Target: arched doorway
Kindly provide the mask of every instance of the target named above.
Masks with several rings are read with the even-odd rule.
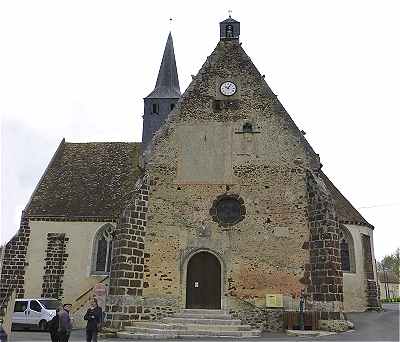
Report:
[[[206,252],[199,252],[190,259],[187,265],[186,294],[186,308],[203,309],[221,309],[221,266],[219,261],[213,254]]]

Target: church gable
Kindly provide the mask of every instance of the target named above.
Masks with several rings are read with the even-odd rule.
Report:
[[[177,182],[182,183],[203,183],[207,180],[215,184],[235,183],[234,168],[242,164],[268,164],[275,168],[282,163],[292,167],[303,166],[315,169],[319,168],[319,159],[263,78],[242,48],[237,39],[221,40],[213,52],[208,58],[178,103],[176,109],[170,113],[165,125],[158,131],[153,139],[150,159],[154,162],[171,164],[171,158],[177,158]]]

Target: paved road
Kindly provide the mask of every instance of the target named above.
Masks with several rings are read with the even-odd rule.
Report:
[[[385,304],[383,312],[374,312],[356,313],[348,314],[348,319],[352,321],[355,325],[355,330],[331,336],[327,336],[322,338],[289,337],[282,333],[265,333],[262,337],[258,338],[241,339],[235,341],[256,341],[260,342],[265,341],[353,341],[399,341],[399,304]],[[50,341],[49,334],[40,332],[27,332],[20,331],[13,332],[9,341],[14,342],[39,342]],[[74,330],[69,341],[73,342],[85,342],[85,334],[84,330]],[[201,341],[213,342],[228,341],[232,339],[202,339]],[[113,339],[101,340],[101,341],[114,342],[130,341],[131,340]],[[185,340],[185,342],[199,342],[198,338],[197,340]],[[176,341],[182,342],[182,339]]]

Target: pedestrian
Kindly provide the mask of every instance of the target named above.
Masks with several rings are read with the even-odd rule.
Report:
[[[61,306],[56,309],[56,313],[54,317],[48,322],[48,330],[50,334],[51,340],[53,342],[60,342],[59,335],[58,336],[59,320],[59,316],[58,314],[62,308]]]
[[[83,319],[87,321],[86,332],[86,341],[89,342],[97,342],[97,337],[99,329],[100,330],[103,318],[102,308],[98,306],[97,298],[93,298],[90,303],[90,305]]]
[[[68,342],[72,328],[72,324],[70,316],[70,311],[73,305],[69,304],[65,304],[64,303],[62,311],[61,309],[58,315],[59,315],[59,325],[58,329],[59,341],[62,342]]]

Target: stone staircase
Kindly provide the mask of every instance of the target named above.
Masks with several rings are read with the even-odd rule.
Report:
[[[195,338],[223,337],[228,338],[243,338],[256,337],[260,335],[260,331],[253,329],[248,325],[243,325],[241,321],[233,319],[229,314],[222,310],[185,309],[180,312],[173,315],[174,316],[164,318],[160,321],[135,321],[129,326],[125,327],[125,330],[117,333],[118,338],[135,339],[143,339],[154,340],[158,339]]]

